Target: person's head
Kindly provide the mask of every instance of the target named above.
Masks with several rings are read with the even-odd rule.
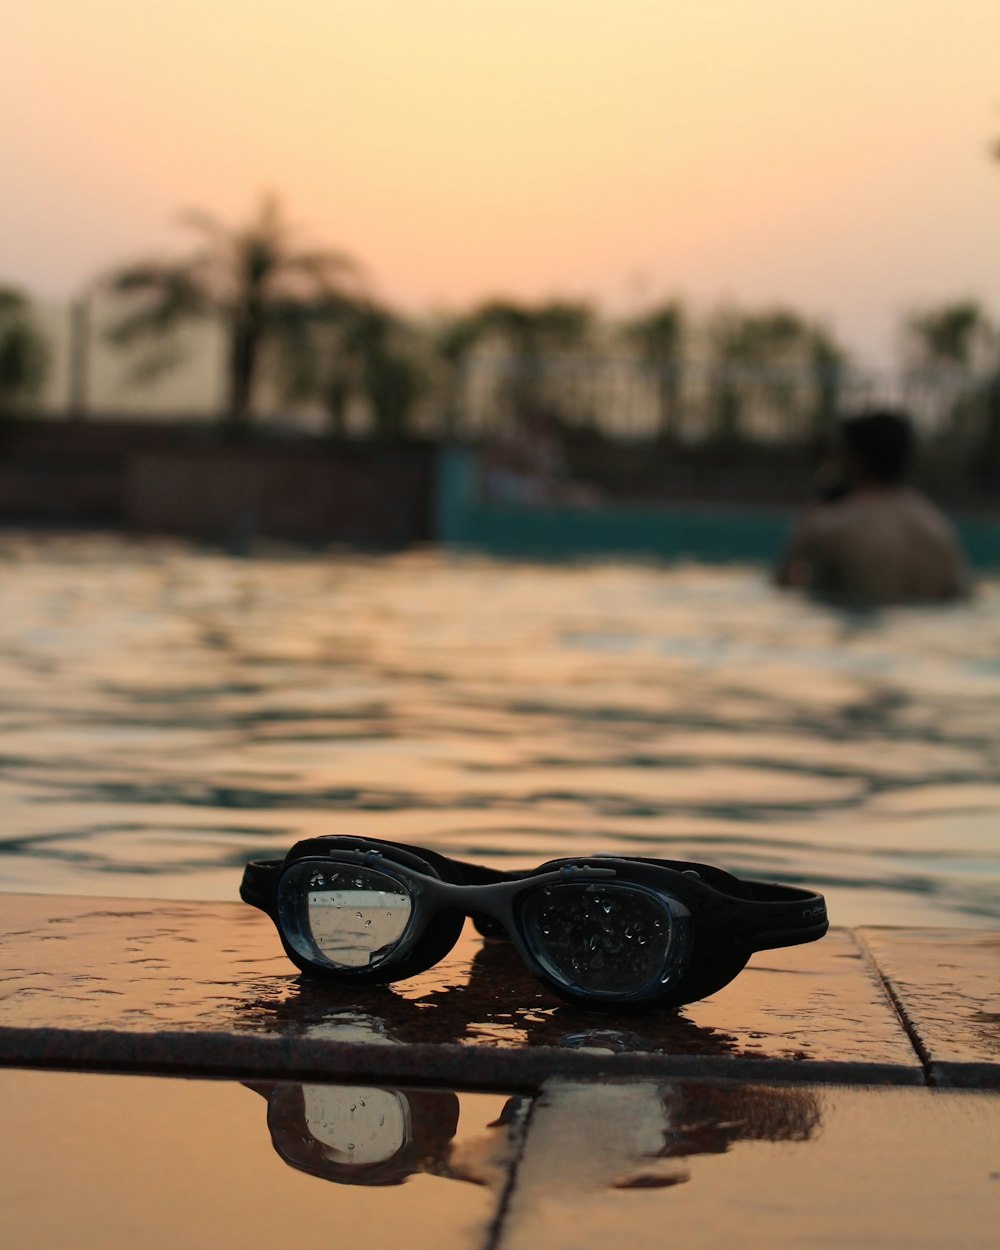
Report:
[[[844,420],[841,426],[841,441],[848,472],[857,481],[888,485],[901,482],[907,475],[915,450],[915,437],[912,424],[906,412],[887,409],[872,409]]]

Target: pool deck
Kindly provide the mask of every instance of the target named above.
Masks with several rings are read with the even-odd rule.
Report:
[[[155,1163],[163,1136],[200,1159],[201,1187],[163,1222],[164,1193],[135,1182],[133,1199],[107,1180],[97,1245],[122,1246],[146,1220],[160,1219],[165,1244],[254,1245],[266,1201],[223,1217],[234,1151],[209,1148],[223,1119],[240,1145],[240,1180],[280,1202],[291,1177],[303,1185],[284,1244],[328,1244],[329,1220],[370,1250],[399,1245],[517,1250],[522,1247],[718,1246],[725,1237],[752,1246],[995,1246],[1000,1209],[1000,931],[839,928],[812,946],[758,954],[732,986],[679,1012],[601,1013],[555,1004],[505,947],[467,935],[446,961],[411,984],[345,993],[304,984],[284,958],[269,920],[240,904],[0,895],[0,1064],[7,1141],[0,1165],[28,1196],[0,1215],[4,1244],[61,1244],[41,1178],[56,1171],[64,1204],[93,1202],[95,1158],[115,1177],[141,1166],[122,1126],[155,1110],[157,1133],[143,1135],[143,1152]],[[392,1159],[356,1163],[315,1127],[355,1113],[361,1093],[407,1122],[408,1146]]]

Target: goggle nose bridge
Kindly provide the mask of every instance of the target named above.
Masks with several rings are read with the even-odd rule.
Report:
[[[329,857],[332,862],[345,862],[384,872],[405,882],[412,874],[420,877],[420,890],[436,903],[453,902],[468,914],[475,912],[503,921],[508,917],[510,901],[525,889],[554,884],[584,883],[615,878],[619,875],[616,869],[584,863],[563,864],[549,872],[480,884],[452,882],[417,871],[407,863],[398,861],[376,849],[372,848],[363,851],[346,849],[331,850]]]
[[[593,880],[614,878],[618,876],[617,870],[576,864],[563,866],[550,872],[511,880],[482,884],[461,884],[434,880],[431,891],[442,899],[450,897],[468,913],[481,913],[502,921],[508,916],[511,900],[527,889],[556,884],[588,883]]]

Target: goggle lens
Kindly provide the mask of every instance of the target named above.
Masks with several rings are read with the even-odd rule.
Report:
[[[370,969],[392,953],[406,931],[414,905],[405,885],[381,872],[359,866],[302,861],[291,866],[282,877],[278,900],[279,919],[292,946],[305,958],[339,970]]]
[[[569,883],[547,886],[533,892],[523,901],[521,917],[525,935],[544,968],[564,987],[597,996],[613,995],[617,998],[638,994],[665,977],[672,941],[673,921],[665,901],[650,891],[622,884]]]
[[[323,1156],[329,1162],[357,1166],[382,1162],[394,1156],[406,1143],[410,1132],[405,1098],[397,1092],[378,1088],[304,1085],[302,1089],[305,1124],[311,1135],[322,1148]]]

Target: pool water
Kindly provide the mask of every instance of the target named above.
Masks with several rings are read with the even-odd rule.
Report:
[[[0,536],[0,883],[5,890],[147,897],[234,899],[246,858],[281,854],[299,837],[342,831],[408,841],[504,867],[529,866],[556,855],[603,851],[703,860],[741,873],[824,890],[835,924],[996,925],[1000,920],[1000,579],[985,581],[971,604],[850,616],[775,591],[760,567],[609,561],[573,564],[507,562],[442,550],[382,556],[260,548],[246,558],[167,541],[134,542],[113,536]]]

